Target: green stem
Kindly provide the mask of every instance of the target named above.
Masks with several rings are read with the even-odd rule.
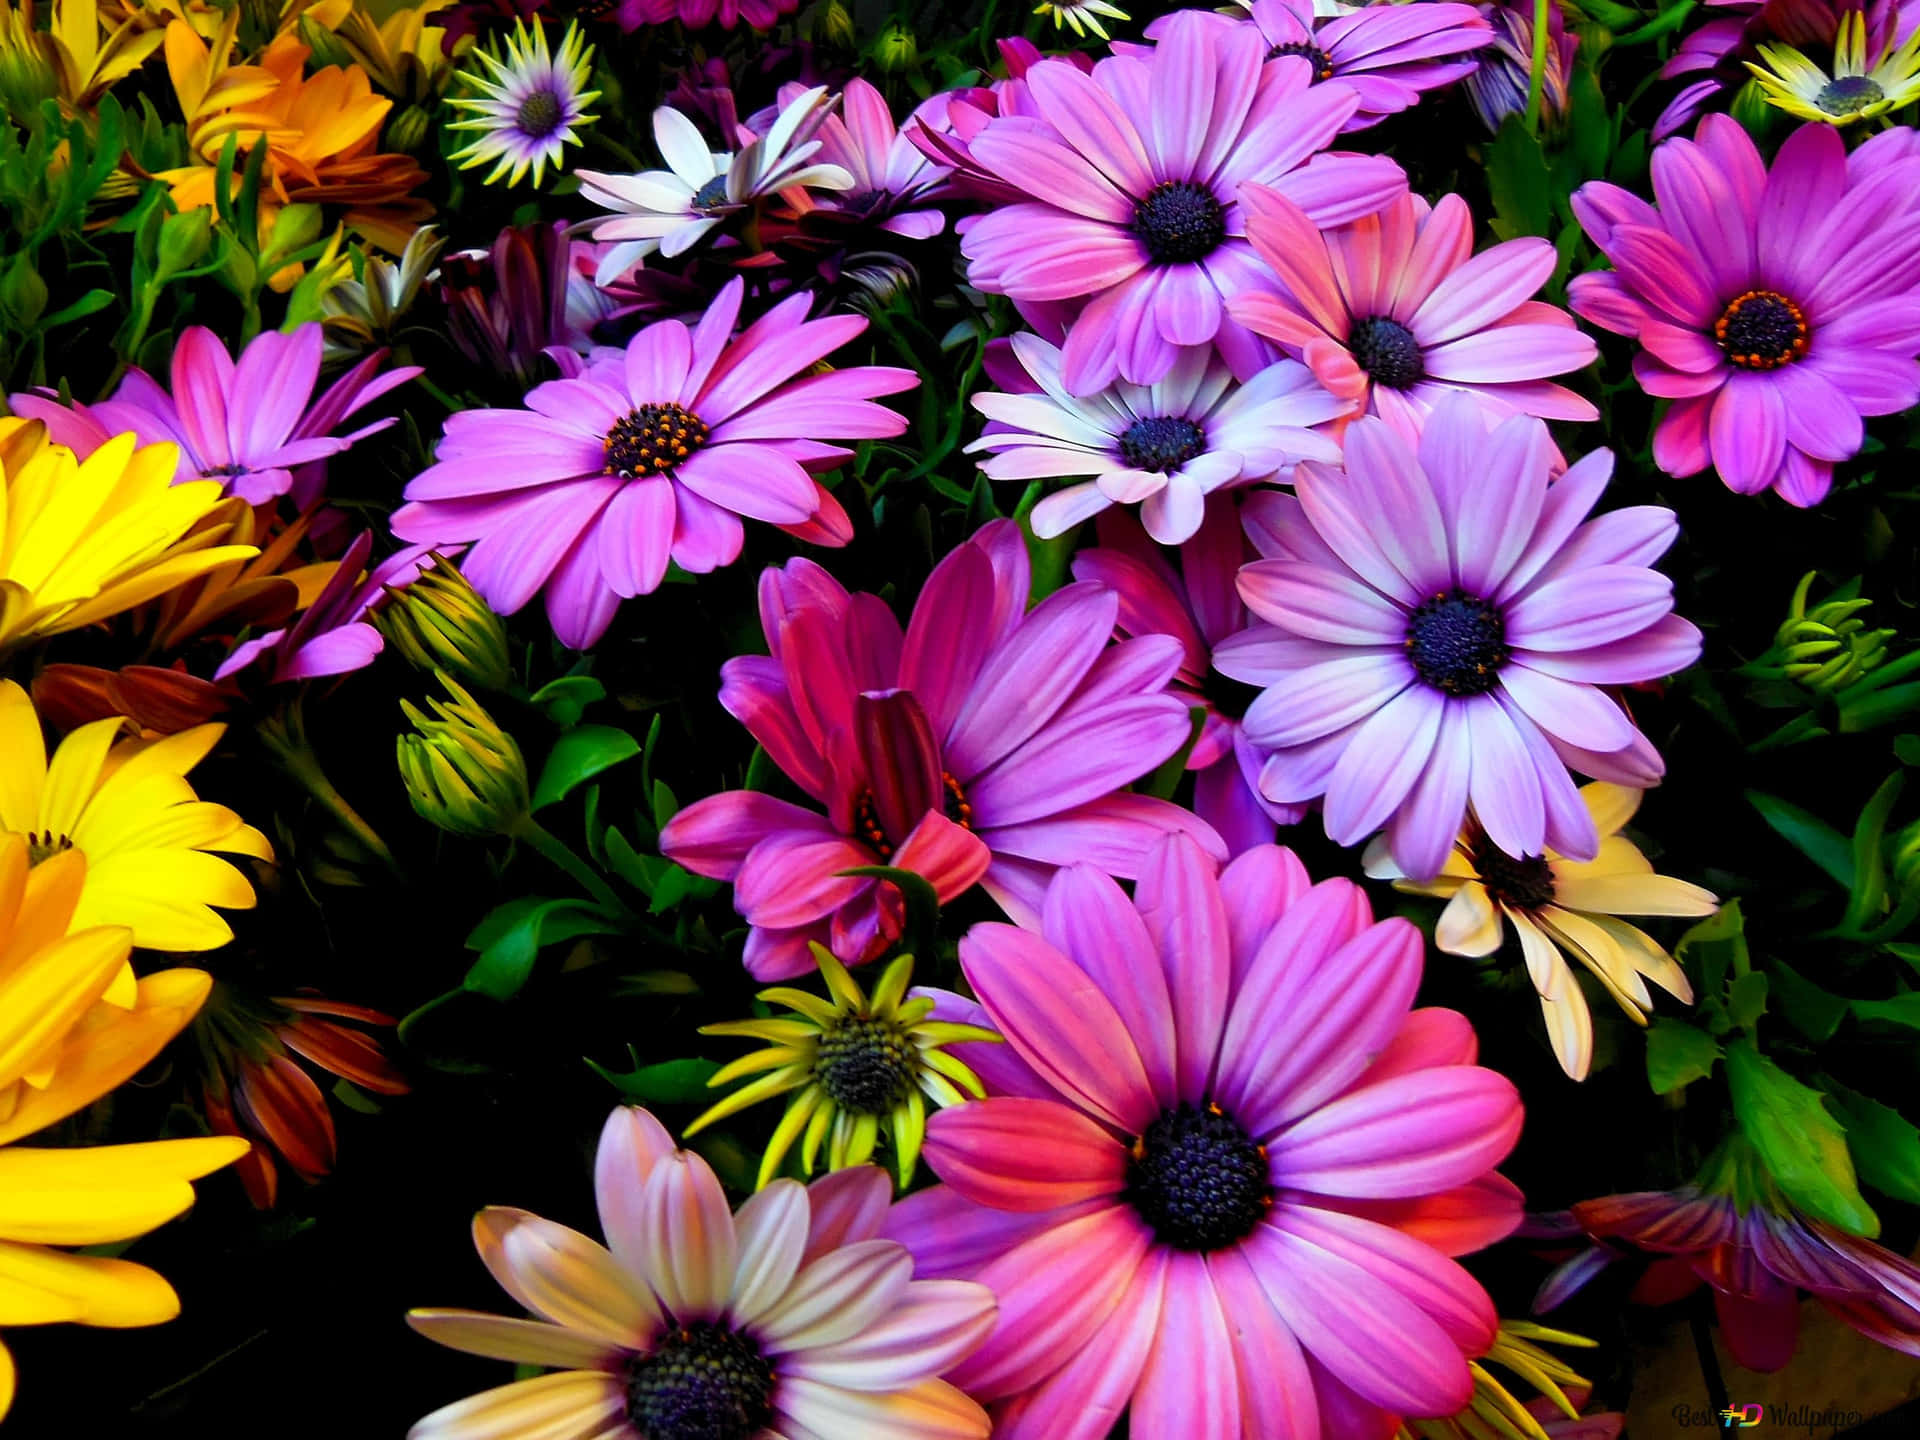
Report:
[[[1525,120],[1529,133],[1538,133],[1542,109],[1550,32],[1549,27],[1550,0],[1534,0],[1533,13],[1533,44],[1529,79],[1528,100]]]
[[[282,772],[302,788],[356,841],[369,857],[378,861],[395,879],[405,881],[405,874],[381,837],[329,780],[306,739],[297,701],[281,717],[260,724],[257,733]]]
[[[609,913],[628,921],[636,921],[637,917],[598,873],[561,840],[542,826],[529,814],[523,816],[509,833],[517,840],[522,840],[579,883]]]

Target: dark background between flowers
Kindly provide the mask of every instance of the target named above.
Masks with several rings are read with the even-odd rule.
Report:
[[[479,1206],[510,1203],[595,1233],[590,1177],[592,1143],[619,1090],[601,1075],[683,1057],[730,1058],[738,1043],[700,1038],[697,1025],[747,1013],[755,987],[738,965],[741,928],[721,892],[662,916],[658,934],[554,946],[511,1002],[465,994],[424,1018],[394,1050],[415,1089],[364,1114],[337,1104],[339,1169],[315,1188],[286,1178],[277,1210],[256,1213],[228,1174],[203,1182],[195,1211],[132,1249],[172,1278],[186,1306],[179,1321],[152,1331],[13,1330],[22,1383],[9,1434],[38,1437],[395,1435],[434,1407],[512,1377],[508,1367],[451,1353],[412,1335],[400,1318],[411,1304],[513,1309],[476,1260],[466,1227]],[[1897,762],[1888,729],[1751,755],[1743,749],[1786,717],[1755,706],[1729,670],[1765,650],[1800,574],[1820,569],[1816,595],[1860,573],[1877,622],[1920,641],[1911,420],[1882,421],[1825,506],[1811,513],[1729,494],[1709,476],[1676,483],[1654,472],[1647,455],[1651,403],[1631,385],[1621,344],[1604,339],[1600,369],[1578,382],[1603,405],[1602,424],[1562,429],[1570,455],[1611,441],[1620,461],[1607,504],[1666,503],[1680,514],[1683,537],[1667,559],[1683,613],[1707,631],[1703,669],[1664,689],[1630,696],[1637,719],[1668,759],[1669,781],[1648,797],[1634,831],[1660,868],[1743,900],[1749,938],[1817,977],[1836,961],[1811,935],[1838,914],[1839,892],[1759,819],[1742,794],[1755,786],[1795,801],[1843,830]],[[570,894],[568,880],[535,854],[441,835],[411,815],[392,762],[401,696],[420,698],[426,683],[392,655],[305,700],[308,730],[329,774],[393,847],[410,880],[403,888],[370,871],[356,887],[315,883],[310,868],[325,822],[266,766],[243,712],[195,783],[277,837],[283,865],[257,875],[262,900],[226,951],[189,960],[256,994],[307,986],[404,1016],[457,984],[473,957],[462,941],[491,906],[518,893]],[[1464,1009],[1480,1033],[1483,1059],[1518,1082],[1529,1106],[1526,1133],[1506,1170],[1544,1210],[1600,1193],[1681,1184],[1717,1135],[1725,1108],[1708,1079],[1686,1106],[1650,1094],[1640,1037],[1596,991],[1596,1073],[1582,1086],[1565,1080],[1543,1042],[1536,1005],[1510,950],[1485,967],[1432,952],[1420,1002]],[[608,690],[586,718],[644,735],[661,723],[645,768],[683,802],[741,782],[753,745],[715,701],[720,662],[763,647],[753,603],[757,573],[796,549],[765,527],[752,527],[737,566],[628,604],[589,659],[558,649],[534,606],[512,623],[522,682],[589,670]],[[1601,171],[1644,189],[1644,127],[1666,93],[1638,85],[1660,56],[1645,48],[1606,61],[1608,106],[1636,97],[1611,158],[1597,93],[1582,93],[1555,172],[1513,136],[1491,146],[1463,100],[1443,97],[1356,139],[1398,156],[1423,194],[1458,190],[1505,231],[1565,238],[1564,192]],[[909,603],[939,555],[1019,497],[1018,487],[987,487],[955,447],[933,469],[944,485],[897,477],[914,462],[876,450],[837,486],[860,532],[850,549],[824,557],[844,584]],[[977,432],[960,377],[978,374],[971,343],[942,352],[935,339],[960,317],[948,238],[912,249],[920,280],[847,357],[916,366],[928,390],[897,400],[917,424],[898,444],[918,454]],[[856,15],[862,38],[897,20],[918,35],[919,66],[885,78],[851,52],[813,51],[823,80],[860,70],[888,88],[898,110],[992,57],[981,37],[1021,28],[1050,44],[1020,4]],[[1602,1343],[1581,1357],[1605,1404],[1623,1406],[1636,1383],[1635,1355],[1692,1346],[1685,1310],[1629,1310],[1625,1266],[1551,1318]],[[436,438],[445,407],[417,383],[392,402],[403,422],[333,465],[333,498],[376,528]],[[645,118],[691,49],[595,24],[607,127],[652,164]],[[1851,1028],[1815,1059],[1782,1037],[1775,1051],[1886,1099],[1916,1094],[1913,1036]],[[452,248],[486,245],[502,223],[587,213],[567,198],[534,207],[466,180],[435,196]],[[512,404],[518,393],[460,358],[429,298],[409,348],[437,392],[471,403]],[[179,1101],[192,1060],[176,1057],[112,1099],[114,1135],[192,1131]],[[742,115],[765,103],[802,58],[779,40],[728,41]],[[1472,1261],[1507,1315],[1522,1315],[1547,1265],[1537,1248],[1514,1241]],[[730,1179],[742,1179],[779,1110],[775,1104],[702,1137],[699,1146]],[[599,776],[598,820],[627,829],[653,806],[636,759]],[[955,984],[954,940],[992,907],[974,899],[947,911],[918,981]],[[1285,835],[1316,877],[1358,873],[1358,855],[1329,845],[1313,820]],[[50,359],[82,398],[95,394],[113,357],[83,342]],[[536,767],[556,732],[536,708],[490,701]],[[1874,1194],[1890,1247],[1911,1251],[1920,1212]],[[1437,907],[1370,885],[1377,908],[1430,926]],[[218,291],[205,290],[179,314],[233,333]],[[583,792],[542,818],[580,849]],[[1846,1401],[1844,1376],[1805,1376],[1808,1402]],[[1690,1358],[1688,1404],[1720,1398]],[[655,1105],[676,1130],[698,1105]],[[98,1113],[71,1128],[76,1138],[107,1130]],[[1910,1412],[1872,1434],[1920,1431]],[[590,144],[586,163],[622,167]],[[1592,252],[1565,240],[1576,270]]]

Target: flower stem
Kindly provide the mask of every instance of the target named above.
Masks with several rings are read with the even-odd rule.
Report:
[[[601,877],[567,845],[528,814],[519,820],[510,833],[516,840],[522,840],[579,883],[608,913],[631,922],[638,918]]]
[[[380,836],[330,781],[306,739],[297,700],[284,713],[261,723],[256,732],[284,775],[299,785],[371,858],[378,861],[395,879],[405,881],[405,874]]]
[[[1530,133],[1538,133],[1542,110],[1549,38],[1550,0],[1534,0],[1532,48],[1526,116],[1526,125]]]

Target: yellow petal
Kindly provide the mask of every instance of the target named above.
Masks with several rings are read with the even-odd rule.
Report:
[[[151,1061],[197,1012],[210,992],[211,977],[202,971],[181,968],[140,978],[134,1008],[123,1012],[96,1006],[68,1035],[50,1082],[44,1089],[25,1091],[11,1113],[0,1119],[0,1145],[5,1145],[55,1123],[119,1086]]]
[[[1717,897],[1702,888],[1676,878],[1654,874],[1617,874],[1556,880],[1557,901],[1569,909],[1611,915],[1660,916],[1702,916],[1712,914],[1718,907]]]
[[[1596,915],[1588,917],[1611,938],[1624,956],[1641,974],[1684,1003],[1693,1004],[1694,994],[1686,974],[1667,952],[1643,931],[1624,921],[1611,917]]]
[[[1543,921],[1562,944],[1568,947],[1609,992],[1625,1013],[1638,1024],[1644,1025],[1653,1001],[1642,976],[1608,933],[1588,918],[1554,906],[1542,915]]]
[[[1604,837],[1617,833],[1635,814],[1643,798],[1643,791],[1607,782],[1593,782],[1581,788],[1580,795],[1594,821],[1599,834]]]
[[[1451,954],[1473,958],[1488,956],[1500,947],[1503,937],[1500,915],[1483,884],[1475,881],[1461,885],[1442,913],[1436,925],[1435,942],[1441,950]]]
[[[68,851],[52,856],[31,869],[26,879],[22,901],[9,934],[0,943],[0,953],[7,961],[0,961],[0,970],[10,969],[12,961],[35,953],[65,936],[73,927],[72,918],[83,892],[88,867],[86,857],[77,851]]]
[[[46,765],[44,745],[39,720],[26,691],[13,681],[0,681],[0,756],[6,757],[6,763],[0,765],[0,828],[21,832],[37,829]]]
[[[1552,999],[1542,998],[1541,1005],[1550,1044],[1565,1074],[1577,1081],[1585,1080],[1590,1070],[1593,1046],[1592,1016],[1584,994],[1569,974],[1563,992]]]
[[[249,1149],[248,1141],[236,1136],[211,1136],[81,1148],[10,1146],[0,1151],[0,1178],[22,1186],[58,1185],[82,1189],[108,1189],[191,1181],[212,1173],[237,1159]]]
[[[0,1278],[71,1300],[83,1308],[78,1323],[109,1328],[129,1328],[166,1322],[179,1314],[179,1299],[170,1284],[154,1270],[124,1260],[81,1255],[0,1241]]]
[[[77,1321],[84,1313],[84,1305],[71,1297],[59,1295],[0,1276],[0,1326],[58,1323]]]
[[[1587,861],[1575,861],[1556,854],[1549,857],[1549,867],[1557,886],[1568,880],[1596,876],[1630,874],[1653,874],[1653,866],[1631,841],[1621,835],[1605,836],[1594,859]]]
[[[0,1344],[0,1420],[4,1420],[13,1400],[16,1384],[15,1367],[10,1353],[2,1342]]]
[[[209,906],[245,909],[254,906],[255,894],[243,875],[226,861],[202,852],[138,850],[113,855],[95,867],[73,923],[127,925],[134,931],[134,942],[142,948],[193,952],[218,947],[232,939],[231,929]]]
[[[105,769],[107,777],[118,786],[131,786],[148,775],[161,774],[184,777],[207,755],[225,732],[225,725],[217,722],[202,725],[156,740],[130,740],[116,748]]]
[[[1510,917],[1520,940],[1530,979],[1536,991],[1544,999],[1556,996],[1573,981],[1562,957],[1552,941],[1531,916],[1523,913],[1511,913]]]
[[[14,1082],[42,1053],[50,1040],[65,1034],[100,997],[126,959],[131,937],[125,929],[100,927],[78,933],[31,956],[8,976],[0,1000],[0,1087]]]
[[[59,745],[48,769],[37,828],[59,836],[70,836],[97,788],[106,756],[125,721],[116,716],[82,725]]]

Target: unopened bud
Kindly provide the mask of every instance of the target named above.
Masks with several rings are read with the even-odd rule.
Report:
[[[388,588],[388,602],[371,618],[394,651],[419,670],[444,672],[484,690],[503,690],[512,680],[506,625],[449,560],[435,556],[435,563],[404,589]]]
[[[457,682],[441,672],[437,678],[453,698],[452,703],[431,699],[432,718],[403,699],[401,708],[417,733],[397,738],[397,762],[414,810],[431,823],[454,834],[481,836],[510,833],[527,814],[530,802],[526,765],[518,745]]]

